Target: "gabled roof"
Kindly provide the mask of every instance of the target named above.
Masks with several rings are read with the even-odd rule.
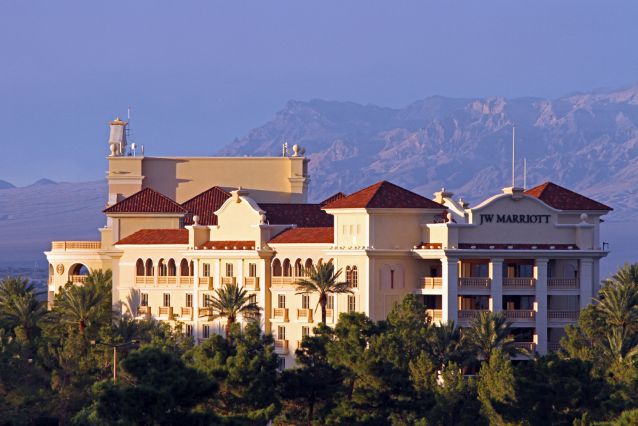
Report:
[[[279,234],[269,241],[269,243],[300,243],[298,244],[307,243],[309,244],[314,243],[334,243],[334,229],[331,227],[302,227],[300,228],[291,228]]]
[[[321,204],[297,204],[259,203],[259,205],[266,213],[266,218],[269,224],[294,224],[300,227],[328,227],[332,228],[334,223],[333,216],[323,211]]]
[[[589,198],[550,182],[547,182],[525,191],[526,194],[537,198],[554,208],[560,210],[573,210],[580,211],[585,210],[608,211],[614,210],[612,208]]]
[[[323,206],[324,209],[355,208],[411,208],[434,209],[446,209],[446,207],[427,198],[396,185],[386,181],[382,181],[373,185]]]
[[[186,209],[168,197],[150,188],[145,188],[108,208],[104,210],[104,213],[187,213]]]
[[[217,225],[217,216],[214,214],[231,195],[221,188],[215,186],[183,203],[181,206],[189,212],[184,219],[184,225],[193,225],[193,216],[195,215],[199,216],[199,225]]]
[[[116,245],[127,244],[188,244],[189,240],[188,230],[184,229],[143,229],[132,234],[115,243]]]
[[[347,197],[345,196],[347,195],[342,192],[338,192],[329,197],[319,203],[322,207],[323,206],[335,201]]]

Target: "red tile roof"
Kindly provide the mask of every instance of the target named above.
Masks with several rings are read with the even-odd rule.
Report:
[[[332,228],[334,223],[333,216],[323,211],[321,204],[288,204],[260,203],[259,205],[266,213],[266,218],[269,224],[293,224],[299,227],[328,227]]]
[[[228,241],[209,241],[200,246],[199,249],[224,250],[255,250],[255,241]]]
[[[459,249],[471,249],[486,250],[491,249],[506,250],[504,249],[523,250],[578,250],[577,246],[573,244],[553,244],[549,243],[529,244],[517,244],[489,243],[479,243],[475,244],[471,243],[459,243]]]
[[[444,209],[446,207],[420,195],[386,181],[382,181],[345,197],[332,202],[322,208],[327,209],[350,208],[411,208],[434,209]]]
[[[291,228],[274,237],[269,243],[333,243],[334,239],[334,231],[332,227],[299,227],[297,228]]]
[[[186,210],[173,200],[162,194],[150,188],[145,188],[108,208],[104,210],[104,213],[186,213]]]
[[[603,204],[560,186],[551,182],[546,182],[524,192],[541,200],[552,207],[561,210],[572,210],[581,211],[585,210],[610,211],[614,209]]]
[[[215,186],[183,203],[182,205],[188,212],[184,219],[184,225],[193,225],[193,215],[199,215],[199,225],[217,225],[217,216],[213,213],[218,210],[221,206],[230,196],[230,194],[221,188]]]
[[[116,243],[116,245],[129,244],[188,244],[189,240],[188,230],[184,229],[142,229],[122,239]]]
[[[342,192],[338,192],[329,197],[319,203],[322,206],[326,205],[332,202],[346,197],[346,196],[347,195]]]

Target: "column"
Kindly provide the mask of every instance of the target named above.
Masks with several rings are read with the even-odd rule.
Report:
[[[458,258],[441,258],[442,266],[442,279],[443,283],[442,290],[442,322],[454,321],[458,323]]]
[[[215,260],[214,262],[213,281],[214,288],[221,288],[221,258]]]
[[[199,317],[200,295],[198,289],[200,263],[200,259],[194,259],[193,266],[194,269],[192,274],[193,278],[193,284],[192,289],[193,293],[193,305],[192,309],[193,317],[193,335],[195,339],[202,337],[201,333],[199,329]]]
[[[258,265],[259,269],[256,274],[259,278],[259,304],[262,309],[262,329],[264,333],[270,332],[270,319],[272,312],[270,289],[270,258],[262,259],[260,257]]]
[[[535,274],[536,314],[536,343],[536,350],[542,355],[547,354],[548,324],[547,310],[548,294],[547,280],[548,278],[548,259],[536,259],[534,272]]]
[[[491,280],[490,292],[491,296],[491,308],[492,312],[499,312],[503,310],[502,306],[503,294],[503,259],[495,258],[490,260],[489,269],[489,276]]]
[[[243,287],[244,283],[243,281],[244,271],[244,260],[243,258],[238,260],[238,271],[236,275],[237,277],[237,285],[241,287]]]
[[[580,310],[584,309],[591,301],[594,295],[593,290],[593,260],[590,258],[584,258],[580,259],[579,266],[579,276],[580,280],[579,284],[580,288]]]

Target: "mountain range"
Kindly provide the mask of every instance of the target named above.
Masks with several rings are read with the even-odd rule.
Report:
[[[638,84],[621,89],[572,94],[557,99],[488,97],[459,99],[436,96],[420,100],[401,108],[322,100],[290,101],[268,122],[232,142],[215,154],[223,156],[282,156],[282,144],[298,144],[310,159],[310,198],[320,201],[338,190],[348,193],[380,180],[388,180],[427,196],[443,187],[474,203],[511,185],[512,127],[516,126],[516,184],[522,187],[525,161],[527,187],[549,180],[592,197],[613,207],[615,211],[607,218],[605,239],[612,242],[612,266],[634,257],[633,242],[637,238],[638,208]],[[40,254],[51,239],[97,238],[96,228],[105,222],[101,212],[106,199],[105,182],[63,183],[41,180],[27,187],[17,188],[0,181],[0,248],[0,259],[16,259]]]

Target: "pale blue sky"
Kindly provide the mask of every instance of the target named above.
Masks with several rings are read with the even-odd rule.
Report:
[[[1,135],[0,178],[22,186],[44,176],[57,180],[95,180],[104,177],[108,120],[133,106],[135,140],[146,145],[147,154],[210,155],[222,146],[272,117],[290,99],[306,100],[320,98],[399,106],[430,95],[463,96],[559,96],[573,91],[622,86],[638,82],[638,1],[515,1],[299,1],[62,1],[3,0],[0,5],[0,111]]]

